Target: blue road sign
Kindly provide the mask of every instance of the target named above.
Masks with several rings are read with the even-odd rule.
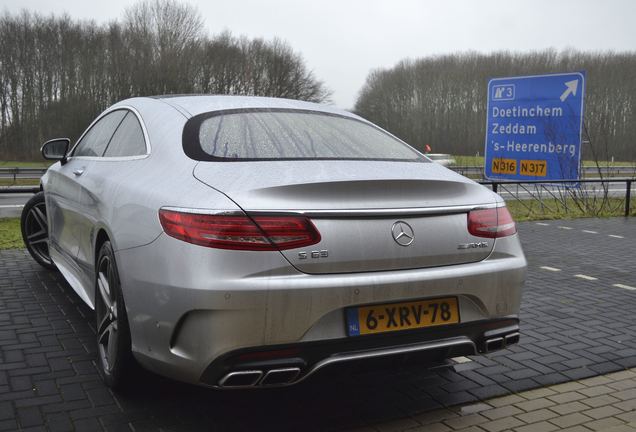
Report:
[[[485,176],[490,179],[544,180],[577,180],[579,176],[580,155],[585,85],[585,72],[570,73],[491,79],[488,84],[487,125],[485,148]]]

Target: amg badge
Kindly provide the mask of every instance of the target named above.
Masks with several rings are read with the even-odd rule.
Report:
[[[466,249],[481,248],[485,248],[489,247],[488,242],[474,242],[472,243],[459,244],[457,248],[458,249]]]

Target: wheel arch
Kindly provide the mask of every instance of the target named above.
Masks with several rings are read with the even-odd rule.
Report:
[[[99,225],[96,229],[95,239],[94,246],[94,278],[98,277],[97,276],[98,268],[97,269],[100,250],[104,243],[107,241],[111,243],[111,248],[113,252],[115,261],[115,265],[119,273],[119,266],[117,265],[116,254],[117,249],[115,242],[114,237],[110,231],[107,227],[103,225]],[[124,297],[124,303],[125,301],[125,296],[122,288],[122,297]],[[121,277],[119,274],[118,278],[121,282]]]
[[[99,254],[100,250],[102,246],[106,241],[110,241],[112,245],[113,243],[112,237],[108,231],[105,227],[99,227],[96,234],[95,238],[94,249],[94,264],[96,267]],[[114,250],[114,244],[113,247]]]

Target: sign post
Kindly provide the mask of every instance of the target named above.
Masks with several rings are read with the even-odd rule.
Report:
[[[579,180],[579,174],[585,83],[585,72],[570,73],[490,79],[488,86],[488,93],[484,172],[487,179],[536,180]]]

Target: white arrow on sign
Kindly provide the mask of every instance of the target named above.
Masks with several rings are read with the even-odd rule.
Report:
[[[573,96],[576,96],[578,85],[578,80],[574,80],[572,81],[566,82],[564,83],[567,88],[562,94],[560,97],[560,101],[564,102],[567,97],[571,94],[573,94]]]

